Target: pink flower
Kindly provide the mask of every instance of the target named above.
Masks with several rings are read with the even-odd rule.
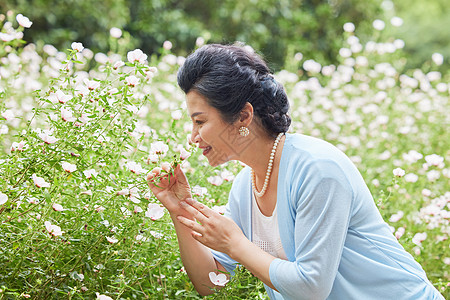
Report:
[[[63,205],[58,204],[54,203],[56,204],[53,204],[52,208],[56,211],[62,211],[64,210],[62,206]]]
[[[215,272],[210,272],[209,275],[210,280],[214,285],[221,286],[225,286],[225,285],[229,280],[225,274],[223,273],[216,274]]]
[[[133,75],[129,76],[125,79],[125,80],[128,86],[135,87],[138,83],[139,85],[140,79]]]
[[[8,200],[8,196],[7,195],[2,193],[1,191],[0,194],[0,205],[1,205],[5,204]]]
[[[43,177],[39,177],[35,174],[32,174],[32,178],[35,185],[40,188],[43,187],[50,187],[50,183],[46,182]]]
[[[159,205],[155,203],[149,203],[148,206],[145,216],[153,220],[157,220],[163,217],[164,215],[164,209]]]
[[[54,236],[61,236],[63,232],[60,227],[56,225],[52,225],[49,221],[45,221],[44,224],[48,232]]]
[[[112,244],[119,242],[117,241],[119,240],[113,237],[112,238],[110,237],[106,237],[107,241]]]
[[[66,172],[71,173],[75,171],[76,171],[77,168],[75,164],[71,164],[67,162],[63,162],[61,163],[62,167]]]
[[[136,49],[127,53],[127,58],[130,63],[138,62],[141,63],[145,63],[145,62],[147,59],[147,55],[142,52],[142,50],[138,49]]]
[[[171,44],[173,43],[167,40],[165,42],[164,40],[163,47],[165,50],[171,50],[173,45]]]
[[[72,49],[78,52],[79,52],[83,51],[84,47],[83,47],[82,43],[78,42],[73,42],[71,45]]]
[[[16,17],[16,19],[20,26],[24,27],[25,28],[30,28],[33,23],[26,17],[21,14],[18,14]]]

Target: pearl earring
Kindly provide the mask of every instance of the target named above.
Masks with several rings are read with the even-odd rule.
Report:
[[[239,134],[244,137],[248,136],[250,132],[248,128],[243,126],[242,125],[239,129]]]

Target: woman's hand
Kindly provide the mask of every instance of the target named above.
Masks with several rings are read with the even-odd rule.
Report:
[[[182,216],[177,217],[182,224],[193,230],[191,234],[197,241],[210,248],[227,254],[231,257],[233,257],[232,252],[241,241],[246,238],[235,222],[229,218],[221,215],[203,204],[188,197],[186,200],[181,202],[180,205],[195,218],[198,222],[186,218]]]
[[[174,170],[173,175],[172,173],[166,174],[162,174],[160,168],[154,168],[147,177],[147,181],[150,188],[156,197],[167,209],[172,214],[179,214],[183,213],[181,206],[179,205],[180,201],[184,200],[192,197],[189,184],[185,175],[181,169],[179,164]]]

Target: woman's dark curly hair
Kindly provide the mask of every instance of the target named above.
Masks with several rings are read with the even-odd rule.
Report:
[[[209,44],[198,49],[188,57],[178,72],[177,78],[179,86],[186,94],[191,91],[196,91],[207,99],[210,105],[218,110],[226,122],[233,123],[239,118],[239,114],[247,102],[251,103],[255,113],[268,133],[273,136],[281,132],[286,132],[289,128],[291,120],[288,115],[289,103],[282,84],[276,82],[264,60],[257,54],[237,45],[229,45]]]

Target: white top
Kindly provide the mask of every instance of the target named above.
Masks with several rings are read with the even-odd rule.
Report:
[[[277,207],[275,206],[272,216],[267,216],[263,215],[258,206],[254,195],[252,192],[252,242],[260,248],[275,257],[282,259],[287,260],[287,258],[283,248],[279,232],[277,214]]]

